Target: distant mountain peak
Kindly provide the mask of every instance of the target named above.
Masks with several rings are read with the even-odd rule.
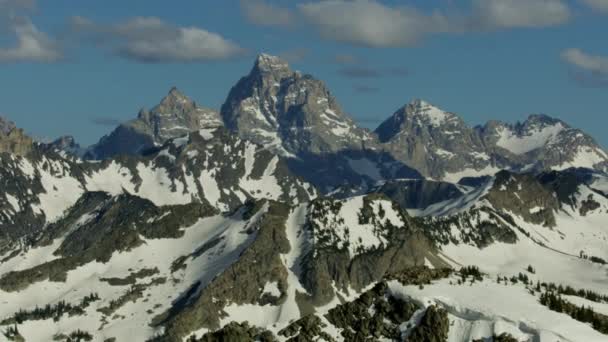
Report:
[[[279,57],[263,53],[257,56],[252,73],[252,74],[273,75],[276,79],[280,79],[291,76],[293,72],[290,68],[289,64],[284,60]]]
[[[550,126],[558,124],[562,124],[563,126],[567,126],[564,122],[557,118],[555,118],[546,114],[530,114],[524,123],[524,125],[526,124],[531,125],[529,124],[537,125]]]
[[[153,146],[160,145],[169,139],[179,137],[196,130],[214,127],[224,126],[217,110],[200,107],[190,98],[184,94],[176,87],[172,87],[160,103],[150,110],[141,109],[135,119],[120,125],[109,135],[101,139],[99,143],[91,147],[85,158],[92,159],[103,159],[120,154],[138,154]]]
[[[160,101],[160,106],[167,106],[171,107],[188,105],[186,106],[194,106],[194,102],[189,97],[185,95],[175,87],[172,87],[166,96]]]
[[[447,120],[448,120],[456,116],[455,115],[447,112],[422,99],[415,99],[406,107],[406,112],[412,116],[417,117],[422,117],[426,118],[428,123],[434,126],[439,126]]]

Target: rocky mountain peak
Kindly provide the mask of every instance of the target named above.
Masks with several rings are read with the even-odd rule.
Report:
[[[353,120],[344,113],[323,82],[309,75],[303,76],[290,70],[288,63],[278,57],[262,54],[256,59],[252,71],[238,82],[231,90],[221,110],[222,116],[227,127],[242,137],[253,141],[283,155],[298,155],[304,153],[331,153],[347,149],[361,149],[362,140],[367,141],[372,138],[369,134],[356,126]]]
[[[161,101],[158,108],[167,109],[193,109],[197,105],[190,98],[185,95],[175,87],[172,87],[167,95]]]
[[[287,62],[279,57],[266,54],[262,53],[256,59],[253,71],[264,74],[287,75],[293,73],[289,66]]]
[[[440,126],[445,123],[452,119],[457,118],[454,114],[447,112],[431,104],[431,103],[421,99],[415,99],[407,105],[404,112],[414,118],[421,120],[423,124],[429,124],[433,126]]]
[[[190,98],[173,86],[158,105],[149,110],[141,109],[136,119],[127,122],[120,125],[109,135],[102,138],[99,143],[91,147],[85,157],[91,159],[104,159],[119,154],[138,154],[156,145],[161,145],[170,139],[179,137],[196,130],[223,126],[223,122],[216,110],[200,107]]]
[[[558,119],[545,114],[531,114],[522,124],[523,127],[540,128],[544,128],[544,127],[561,125],[563,127],[569,127],[564,122]]]
[[[5,152],[20,155],[25,155],[31,151],[33,147],[33,139],[25,134],[22,129],[17,128],[15,124],[11,121],[0,117],[0,153]]]
[[[433,105],[429,102],[421,99],[415,99],[399,109],[376,129],[376,133],[382,142],[385,142],[400,134],[404,134],[412,130],[417,130],[421,127],[434,129],[441,127],[447,124],[465,126],[463,120],[453,113],[447,112]]]

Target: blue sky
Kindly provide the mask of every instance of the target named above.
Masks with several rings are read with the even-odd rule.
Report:
[[[545,113],[559,118],[592,134],[603,146],[608,146],[606,104],[608,97],[608,0],[428,0],[424,1],[320,0],[297,1],[277,0],[174,0],[87,1],[65,0],[0,0],[0,73],[3,86],[0,95],[0,113],[36,137],[50,138],[71,133],[84,145],[91,144],[110,131],[116,122],[134,118],[140,108],[154,106],[174,85],[204,106],[219,109],[229,90],[239,78],[249,72],[256,54],[262,52],[285,56],[294,68],[324,80],[347,112],[364,126],[372,128],[413,98],[423,98],[443,109],[457,113],[472,125],[492,119],[514,122],[534,113]]]

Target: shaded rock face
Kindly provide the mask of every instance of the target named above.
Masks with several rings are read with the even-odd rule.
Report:
[[[445,342],[448,340],[448,336],[450,325],[447,310],[433,306],[427,307],[427,309],[421,321],[411,332],[405,340],[413,342],[419,341],[438,342]]]
[[[0,153],[9,153],[17,155],[24,156],[31,152],[34,144],[33,139],[25,134],[22,129],[17,128],[13,122],[4,119],[0,117]]]
[[[370,225],[374,235],[382,241],[379,245],[365,246],[371,237],[360,240],[351,236],[351,231],[357,229],[352,226],[342,231],[339,227],[345,224],[345,218],[340,215],[342,206],[349,206],[348,202],[328,199],[320,199],[313,202],[309,216],[309,228],[314,238],[314,248],[302,257],[302,282],[310,295],[301,295],[300,301],[315,306],[327,304],[336,295],[336,291],[360,290],[369,284],[379,280],[388,274],[401,272],[410,267],[425,265],[425,259],[438,267],[447,266],[444,261],[436,257],[434,245],[428,240],[422,231],[397,204],[390,201],[384,197],[376,194],[363,197],[363,205],[359,210],[349,215],[357,215],[359,224]],[[398,217],[401,221],[397,225],[386,217]],[[386,203],[388,207],[381,207]]]
[[[463,191],[457,186],[451,183],[443,182],[438,182],[421,179],[419,180],[391,180],[387,181],[379,187],[373,190],[374,192],[381,193],[399,204],[402,208],[413,209],[423,209],[433,204],[449,200],[453,200],[464,195]]]
[[[289,341],[336,341],[327,331],[338,331],[341,340],[350,341],[403,341],[404,337],[400,328],[405,323],[411,320],[416,312],[425,309],[417,302],[395,297],[390,291],[387,282],[383,280],[374,285],[372,289],[366,291],[352,301],[343,303],[330,310],[323,316],[316,314],[307,315],[283,328],[278,334]],[[432,270],[425,267],[412,267],[401,273],[389,275],[386,280],[397,280],[403,284],[430,284],[431,281],[447,277],[452,273],[450,269],[440,269]],[[449,325],[443,325],[443,310],[439,313],[433,308],[428,314],[428,318],[420,320],[422,325],[415,334],[413,341],[426,341],[434,334],[441,339],[447,333]],[[432,331],[429,324],[440,323],[438,332]]]
[[[47,144],[43,144],[45,147],[51,150],[62,151],[69,155],[76,157],[81,157],[87,151],[78,144],[73,136],[62,136],[51,142]]]
[[[370,133],[363,129],[357,127],[353,120],[342,111],[336,100],[322,82],[311,76],[292,71],[286,62],[276,57],[262,54],[258,58],[249,75],[241,79],[231,90],[221,110],[222,116],[227,127],[236,132],[242,137],[268,147],[280,153],[298,155],[308,153],[318,154],[329,153],[347,149],[361,149],[365,147],[374,147],[375,143]]]
[[[223,125],[218,112],[207,108],[199,107],[196,103],[173,87],[166,97],[156,106],[150,110],[141,109],[137,118],[121,125],[108,135],[103,137],[98,143],[90,148],[85,157],[89,159],[103,159],[122,154],[139,154],[154,146],[161,145],[169,139],[182,136],[192,131],[203,129],[216,128]]]
[[[504,211],[513,213],[521,217],[528,222],[543,225],[550,228],[556,225],[554,213],[561,208],[560,203],[551,190],[544,187],[533,174],[517,174],[506,171],[501,171],[496,175],[493,187],[486,196],[488,200],[494,208],[498,208]]]
[[[422,100],[415,100],[397,111],[377,128],[375,132],[385,147],[397,160],[401,161],[425,175],[437,179],[443,179],[446,173],[455,173],[468,168],[480,170],[490,165],[492,157],[486,153],[480,139],[472,128],[468,127],[462,119],[452,113],[446,112]]]
[[[200,339],[194,338],[189,339],[189,341],[196,342],[239,342],[248,341],[269,342],[273,342],[277,341],[272,333],[263,329],[249,326],[246,322],[242,323],[231,322],[219,330],[204,334]]]
[[[226,315],[223,310],[225,306],[232,303],[237,304],[279,305],[286,300],[287,279],[287,272],[279,256],[288,252],[290,248],[289,242],[285,234],[285,223],[290,211],[290,207],[282,203],[264,201],[250,206],[244,214],[243,218],[252,217],[258,215],[259,219],[248,233],[255,237],[254,241],[250,244],[237,261],[208,284],[199,284],[203,287],[198,294],[194,294],[184,302],[174,306],[156,320],[166,327],[167,331],[166,340],[179,340],[184,336],[203,327],[219,329],[220,319]],[[275,282],[281,293],[279,297],[270,296],[263,291],[265,284]]]

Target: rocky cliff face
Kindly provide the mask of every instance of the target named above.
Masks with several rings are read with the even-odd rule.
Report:
[[[571,127],[562,121],[543,115],[532,115],[523,122],[514,124],[492,121],[483,126],[471,127],[455,114],[444,111],[422,100],[416,100],[399,110],[377,128],[375,132],[383,145],[396,159],[417,170],[427,177],[455,182],[464,177],[473,177],[493,174],[502,169],[517,171],[526,171],[561,170],[571,167],[584,167],[605,171],[608,164],[608,155],[590,136],[579,130]]]
[[[156,106],[150,110],[142,109],[139,113],[137,118],[121,125],[108,135],[103,137],[98,143],[90,148],[85,157],[89,159],[103,159],[122,154],[139,154],[146,150],[155,146],[161,145],[169,139],[179,137],[196,130],[210,128],[215,128],[223,125],[218,112],[206,108],[200,107],[176,88],[172,88],[166,97]]]
[[[73,136],[62,136],[51,142],[43,145],[49,149],[58,151],[62,151],[69,155],[76,157],[82,157],[87,150],[83,148],[78,144]]]
[[[34,140],[25,134],[22,129],[17,128],[13,122],[4,119],[0,117],[0,153],[11,153],[17,155],[26,155],[33,149]]]
[[[359,150],[366,147],[372,148],[376,145],[369,132],[358,127],[351,118],[346,115],[324,84],[311,76],[292,71],[286,62],[276,57],[262,54],[257,59],[251,72],[240,80],[231,90],[221,112],[227,127],[244,137],[281,153],[289,155],[332,153],[343,150]]]
[[[437,179],[457,180],[457,175],[461,172],[468,169],[481,170],[485,169],[492,164],[492,157],[486,152],[480,139],[471,128],[466,125],[464,121],[453,113],[446,112],[422,100],[415,100],[400,109],[378,127],[375,132],[388,151],[398,160],[403,162],[419,171],[424,175]]]

